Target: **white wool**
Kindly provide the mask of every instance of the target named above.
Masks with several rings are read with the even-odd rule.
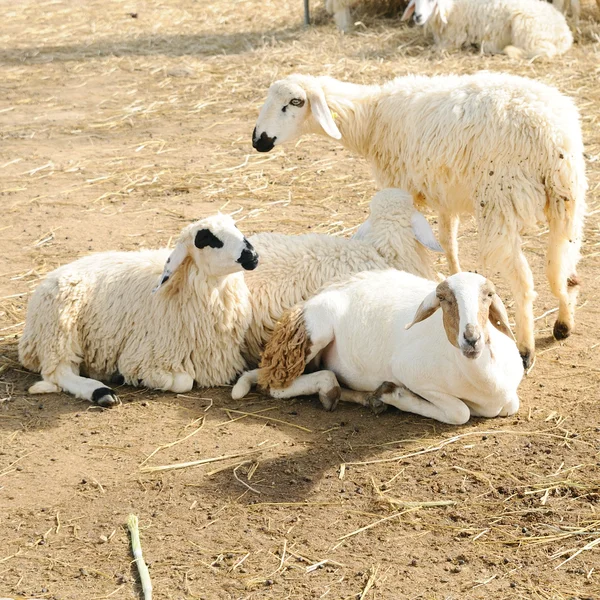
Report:
[[[516,58],[523,56],[529,58],[540,56],[549,57],[565,53],[573,44],[573,37],[564,16],[549,4],[538,0],[414,0],[414,14],[415,22],[425,25],[426,31],[432,34],[437,46],[445,48],[459,48],[474,45],[480,46],[481,52],[491,54],[504,53]],[[410,5],[405,14],[409,13],[411,9]]]
[[[242,355],[243,341],[251,319],[249,296],[238,259],[245,248],[245,240],[229,216],[219,215],[195,223],[184,229],[174,250],[163,249],[134,252],[106,252],[85,257],[50,272],[35,291],[29,303],[25,329],[19,344],[19,357],[25,368],[41,373],[44,380],[31,388],[32,393],[53,391],[52,384],[89,401],[97,390],[102,389],[116,401],[112,391],[99,382],[79,376],[79,372],[107,381],[116,373],[122,375],[126,383],[180,392],[190,390],[194,381],[203,386],[226,384],[246,366]],[[219,239],[224,247],[196,248],[194,235],[207,230]],[[152,293],[157,283],[162,287]]]
[[[249,238],[260,257],[260,264],[256,271],[245,273],[245,279],[250,292],[250,300],[253,310],[253,319],[249,329],[246,341],[249,363],[256,363],[264,346],[278,320],[286,310],[310,297],[331,282],[365,270],[385,269],[391,267],[401,269],[425,277],[435,277],[426,248],[415,239],[412,220],[417,215],[424,219],[413,207],[412,197],[402,190],[386,189],[377,193],[371,202],[369,219],[361,226],[360,234],[350,239],[322,234],[287,235],[267,233],[255,235]]]

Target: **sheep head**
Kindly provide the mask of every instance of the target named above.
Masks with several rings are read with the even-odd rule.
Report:
[[[258,264],[258,256],[251,244],[237,228],[233,219],[228,215],[218,214],[191,224],[182,230],[177,243],[167,260],[162,274],[158,284],[152,291],[156,291],[168,282],[181,266],[188,260],[193,261],[198,270],[209,276],[222,277],[243,270],[254,270]]]
[[[260,152],[269,152],[275,146],[298,138],[305,130],[304,125],[308,119],[313,118],[326,134],[336,139],[340,139],[341,135],[334,121],[326,101],[324,93],[316,78],[307,76],[293,75],[285,79],[274,82],[269,89],[266,101],[260,111],[252,137],[253,147]]]
[[[362,240],[370,238],[377,228],[375,223],[383,221],[390,221],[395,225],[405,227],[410,226],[416,240],[425,247],[436,252],[443,252],[427,219],[418,211],[414,208],[412,194],[397,188],[386,188],[376,193],[370,203],[370,216],[358,229],[354,235],[354,239]]]
[[[408,5],[401,18],[404,21],[409,20],[412,15],[413,20],[416,25],[424,26],[431,17],[437,12],[439,15],[442,23],[447,24],[448,2],[452,0],[411,0]]]
[[[513,339],[505,308],[492,283],[487,279],[478,274],[463,272],[451,276],[439,284],[423,301],[419,307],[412,322],[404,327],[407,329],[431,316],[441,307],[443,312],[443,323],[448,341],[460,351],[467,359],[477,359],[489,340],[487,325],[488,321],[501,332]]]

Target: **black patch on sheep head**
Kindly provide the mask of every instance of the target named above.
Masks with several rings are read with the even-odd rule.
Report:
[[[220,248],[224,246],[224,243],[209,230],[207,229],[202,229],[197,232],[194,243],[197,248],[200,249],[207,247],[216,248]]]

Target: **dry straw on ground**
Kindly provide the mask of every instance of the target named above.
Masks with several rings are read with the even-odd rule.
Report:
[[[600,490],[598,316],[600,233],[600,14],[593,2],[585,2],[574,49],[557,61],[511,62],[504,58],[434,51],[419,30],[374,15],[373,2],[355,6],[356,28],[352,35],[339,35],[319,0],[311,3],[317,25],[304,29],[301,0],[101,1],[50,0],[6,7],[0,39],[0,68],[3,94],[0,103],[0,498],[0,589],[16,595],[66,599],[138,597],[130,575],[127,534],[119,527],[130,511],[141,515],[156,597],[206,598],[498,598],[547,600],[598,597],[599,510]],[[324,414],[316,400],[276,402],[254,394],[244,403],[231,403],[228,388],[177,396],[124,387],[118,391],[125,404],[115,411],[97,411],[65,395],[32,398],[24,390],[36,379],[18,366],[16,347],[30,293],[47,271],[90,251],[168,245],[183,223],[219,209],[236,214],[243,231],[321,232],[345,236],[363,220],[375,186],[366,164],[330,141],[310,136],[265,156],[253,152],[249,137],[269,83],[293,71],[329,75],[370,84],[408,73],[468,73],[488,68],[539,78],[575,98],[581,110],[589,181],[589,214],[580,273],[584,282],[575,335],[561,344],[550,339],[555,306],[543,278],[546,232],[542,230],[524,238],[540,296],[536,302],[538,362],[522,387],[522,407],[517,417],[454,428],[394,411],[377,418],[358,406]],[[477,240],[472,222],[465,218],[460,243],[461,258],[472,269]],[[151,463],[167,465],[160,471],[139,473]],[[195,468],[171,468],[186,462]]]

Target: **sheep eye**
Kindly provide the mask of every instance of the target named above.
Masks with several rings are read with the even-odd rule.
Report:
[[[487,294],[488,298],[492,298],[493,296],[493,292],[490,292]]]
[[[300,98],[295,98],[291,100],[290,103],[292,106],[301,107],[305,104],[305,100]]]

